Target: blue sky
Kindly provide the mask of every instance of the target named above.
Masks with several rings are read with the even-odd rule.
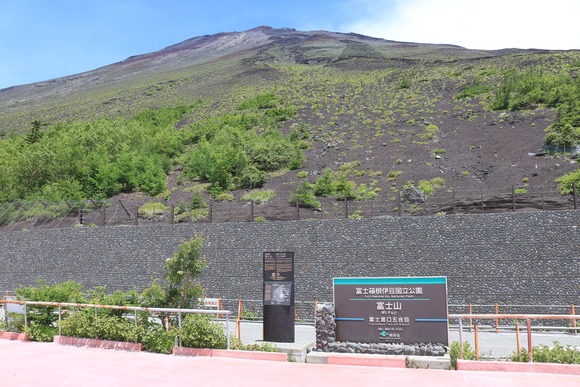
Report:
[[[471,48],[490,49],[509,48],[580,49],[580,23],[576,20],[580,12],[580,1],[576,0],[481,0],[290,0],[235,1],[225,0],[202,1],[189,0],[0,0],[0,88],[46,80],[89,70],[123,60],[129,56],[151,52],[196,36],[227,31],[243,31],[260,25],[295,28],[301,30],[325,29],[340,32],[355,32],[386,39],[427,43],[449,43]]]

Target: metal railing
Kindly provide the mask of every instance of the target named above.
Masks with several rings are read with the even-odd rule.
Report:
[[[53,307],[58,307],[58,331],[61,336],[62,307],[71,308],[75,307],[82,308],[94,308],[96,314],[99,309],[110,309],[128,311],[134,311],[135,326],[138,323],[137,312],[162,313],[177,314],[178,318],[178,325],[181,329],[182,313],[203,314],[212,314],[218,316],[224,315],[226,320],[225,326],[227,339],[227,349],[230,350],[229,317],[232,311],[224,310],[190,309],[170,308],[143,307],[129,306],[105,305],[92,304],[72,303],[47,302],[33,301],[0,300],[0,304],[6,305],[9,304],[24,305],[24,312],[25,326],[28,326],[27,311],[27,306],[31,305]],[[7,317],[7,313],[4,315]]]
[[[532,320],[571,320],[575,330],[575,321],[580,319],[580,315],[569,315],[529,314],[449,314],[448,318],[453,319],[457,319],[459,324],[459,337],[460,359],[464,359],[463,337],[462,339],[463,327],[463,319],[486,319],[498,321],[499,319],[520,320],[526,320],[528,356],[529,362],[533,362],[532,328],[531,323]],[[478,326],[476,323],[474,327],[475,335],[475,345],[476,359],[479,360],[478,331]],[[518,352],[520,348],[519,329],[519,324],[515,324],[516,330],[516,337]]]

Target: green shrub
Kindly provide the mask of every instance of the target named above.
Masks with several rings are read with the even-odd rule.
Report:
[[[106,340],[134,342],[138,342],[138,331],[135,326],[134,322],[127,319],[116,316],[99,316],[95,317],[91,310],[79,311],[73,315],[66,318],[61,322],[61,331],[63,335],[72,337],[91,338],[96,338]]]
[[[332,170],[326,168],[322,176],[318,178],[314,185],[314,194],[317,196],[331,196],[335,194],[336,190],[335,176]]]
[[[50,326],[42,325],[34,321],[31,321],[28,326],[24,328],[24,332],[28,335],[29,340],[33,341],[42,342],[52,342],[55,336],[58,332],[57,328]]]
[[[233,181],[235,185],[238,189],[252,189],[262,187],[267,181],[267,175],[265,171],[261,171],[255,166],[250,164],[245,167],[241,171],[238,176],[234,177]]]
[[[261,204],[269,202],[270,200],[274,198],[275,194],[276,193],[272,190],[256,190],[248,192],[241,197],[241,200],[247,201],[251,200],[255,202],[257,204]]]
[[[251,99],[247,100],[242,103],[238,105],[237,110],[263,109],[267,109],[276,107],[278,101],[274,93],[268,93],[266,94],[261,94]]]
[[[387,180],[390,181],[395,181],[403,172],[399,170],[395,171],[390,171],[387,175]]]
[[[535,346],[532,349],[533,362],[544,363],[571,364],[580,364],[580,350],[570,345],[564,347],[556,341],[553,347],[549,347],[545,345]],[[520,352],[514,352],[509,359],[510,361],[517,362],[529,362],[529,356],[527,348],[521,348]]]
[[[488,85],[474,84],[466,87],[459,92],[456,96],[457,99],[472,98],[489,92],[492,91],[492,87]]]
[[[81,303],[85,301],[81,284],[71,280],[49,286],[44,280],[36,279],[37,286],[21,287],[16,290],[17,297],[21,300],[26,300],[52,302],[62,302]],[[57,307],[30,305],[27,308],[27,314],[29,322],[35,322],[44,326],[52,326],[58,319],[58,314],[56,314]]]
[[[417,134],[416,136],[423,139],[428,139],[426,140],[432,141],[436,139],[439,132],[439,128],[437,125],[430,123],[425,127],[424,132]]]
[[[211,316],[198,314],[190,314],[183,320],[180,335],[183,346],[197,348],[208,348],[225,349],[227,346],[227,337],[226,337],[223,325],[213,319]]]
[[[401,90],[402,89],[409,89],[411,86],[411,81],[408,79],[402,79],[400,83],[397,87],[397,89]]]
[[[363,213],[361,209],[356,209],[352,214],[347,217],[350,219],[362,219],[363,217]]]
[[[381,189],[373,186],[372,182],[369,188],[365,183],[363,183],[359,185],[354,189],[354,196],[355,200],[359,201],[374,200],[378,195]]]
[[[573,183],[576,182],[578,190],[580,187],[580,167],[574,171],[568,173],[556,179],[557,184],[558,182],[558,187],[562,195],[569,195],[573,193]]]
[[[228,201],[232,201],[235,199],[234,198],[233,194],[225,192],[220,192],[218,193],[212,193],[213,196],[215,200],[219,202]]]
[[[289,202],[294,205],[298,202],[299,206],[307,208],[321,208],[321,203],[317,199],[314,193],[314,185],[308,182],[309,181],[304,181],[296,190],[292,195]]]
[[[310,174],[306,171],[301,171],[297,173],[297,177],[300,178],[305,178]]]
[[[200,192],[195,192],[193,195],[190,203],[191,209],[200,209],[207,208],[207,204],[203,196]]]
[[[239,346],[235,349],[250,351],[269,352],[279,352],[278,348],[275,344],[264,342],[266,343],[256,343],[243,345]]]
[[[88,309],[83,311],[79,311],[73,314],[68,316],[61,321],[61,332],[63,336],[86,338],[96,338],[96,328],[94,325],[94,313]]]
[[[25,321],[24,314],[14,313],[7,313],[7,321],[0,319],[0,331],[17,332],[19,333],[24,332],[25,326]]]
[[[434,194],[435,193],[435,189],[443,187],[445,183],[443,179],[441,178],[434,178],[430,180],[420,180],[417,185],[417,188],[425,193],[425,195],[430,196]]]
[[[458,341],[451,342],[450,351],[451,367],[456,370],[457,361],[460,357],[460,345]],[[472,360],[476,359],[476,354],[474,349],[472,349],[470,343],[464,340],[463,345],[463,359],[468,360]]]
[[[159,324],[154,324],[147,328],[140,326],[138,331],[139,333],[139,342],[141,342],[145,351],[157,353],[171,354],[175,341],[175,337],[179,335],[179,331],[174,329],[167,331]]]
[[[170,207],[163,204],[159,202],[151,202],[143,205],[138,208],[138,216],[142,218],[148,218],[157,215],[162,215],[169,212]]]

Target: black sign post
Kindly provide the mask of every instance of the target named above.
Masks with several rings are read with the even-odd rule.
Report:
[[[447,290],[446,277],[393,277],[389,278],[334,278],[334,295],[336,319],[336,337],[338,341],[345,341],[371,343],[393,343],[410,344],[422,342],[440,343],[448,345]]]
[[[277,342],[294,342],[295,338],[294,315],[294,252],[263,252],[263,337],[264,341]]]

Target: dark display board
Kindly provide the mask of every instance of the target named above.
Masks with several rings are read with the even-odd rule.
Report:
[[[390,278],[334,278],[333,283],[336,320],[336,337],[338,341],[344,341],[370,343],[395,343],[410,344],[424,342],[448,344],[447,291],[447,277],[392,277]]]
[[[263,252],[263,270],[264,282],[273,281],[294,281],[294,252]]]
[[[279,342],[294,342],[294,252],[263,252],[263,337],[264,341]]]

